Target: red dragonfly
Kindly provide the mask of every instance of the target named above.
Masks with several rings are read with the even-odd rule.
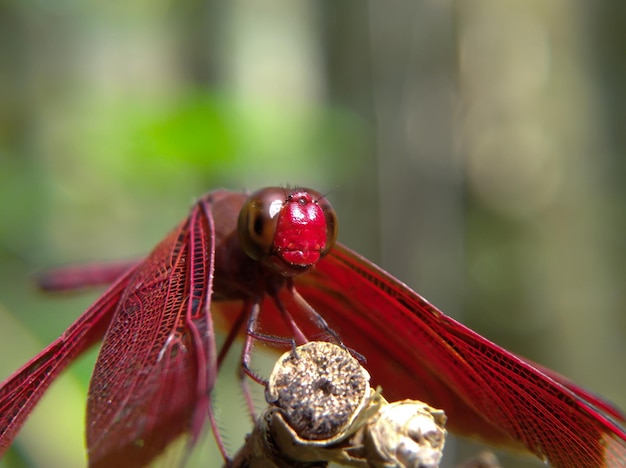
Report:
[[[388,399],[416,398],[447,411],[449,429],[497,445],[526,450],[556,467],[626,467],[625,417],[619,410],[554,372],[503,349],[449,317],[385,271],[336,242],[337,218],[327,199],[315,191],[304,189],[266,188],[250,194],[220,190],[207,193],[193,207],[189,216],[142,261],[113,265],[94,271],[80,268],[49,278],[48,289],[69,288],[100,282],[113,282],[107,291],[59,338],[0,385],[0,455],[6,450],[43,392],[67,365],[95,343],[105,338],[90,383],[88,400],[87,445],[90,466],[143,466],[158,456],[175,439],[187,433],[192,447],[208,420],[212,425],[211,396],[224,353],[239,334],[246,336],[242,364],[246,369],[251,340],[278,340],[289,336],[299,343],[322,334],[365,356],[374,385],[381,384]],[[230,331],[223,349],[217,353],[213,322]]]

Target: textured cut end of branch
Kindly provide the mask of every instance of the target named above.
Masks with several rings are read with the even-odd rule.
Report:
[[[379,392],[371,389],[369,383],[369,373],[342,347],[326,342],[310,342],[282,356],[275,365],[266,390],[266,398],[269,404],[258,419],[244,446],[235,457],[234,467],[309,467],[326,466],[330,461],[348,466],[437,468],[440,462],[445,441],[445,413],[421,402],[410,400],[388,403]]]

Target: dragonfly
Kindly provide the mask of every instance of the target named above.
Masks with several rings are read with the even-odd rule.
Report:
[[[223,358],[232,343],[241,336],[244,341],[241,363],[244,373],[263,383],[249,367],[254,342],[303,344],[315,337],[335,342],[364,357],[374,385],[381,385],[388,400],[416,399],[445,410],[450,430],[498,446],[529,452],[555,467],[626,467],[625,416],[619,409],[553,371],[502,348],[443,313],[408,286],[363,257],[337,242],[338,219],[327,197],[311,189],[276,187],[249,193],[215,189],[197,200],[187,217],[145,258],[135,261],[61,269],[43,279],[44,289],[66,289],[107,282],[110,287],[57,339],[0,385],[0,456],[7,450],[27,417],[54,379],[76,358],[96,343],[103,341],[88,391],[86,441],[90,467],[145,466],[158,457],[176,439],[187,436],[189,452],[208,423],[227,460],[212,411],[212,393]],[[224,329],[228,335],[219,351],[215,339],[216,329]]]

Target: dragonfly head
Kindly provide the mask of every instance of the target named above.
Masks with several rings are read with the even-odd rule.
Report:
[[[286,276],[292,276],[307,270],[314,266],[335,244],[338,226],[336,213],[326,198],[316,191],[304,188],[290,189],[274,187],[262,189],[250,195],[240,211],[238,222],[238,231],[241,245],[248,256],[263,263],[267,267]]]

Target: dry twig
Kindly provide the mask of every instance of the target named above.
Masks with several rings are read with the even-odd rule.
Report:
[[[444,413],[421,402],[410,400],[388,403],[378,391],[370,388],[368,372],[343,348],[327,342],[311,342],[281,356],[271,375],[265,396],[270,406],[264,410],[234,461],[234,467],[324,467],[331,461],[348,466],[437,468],[441,458],[446,434],[444,427],[446,418]]]

